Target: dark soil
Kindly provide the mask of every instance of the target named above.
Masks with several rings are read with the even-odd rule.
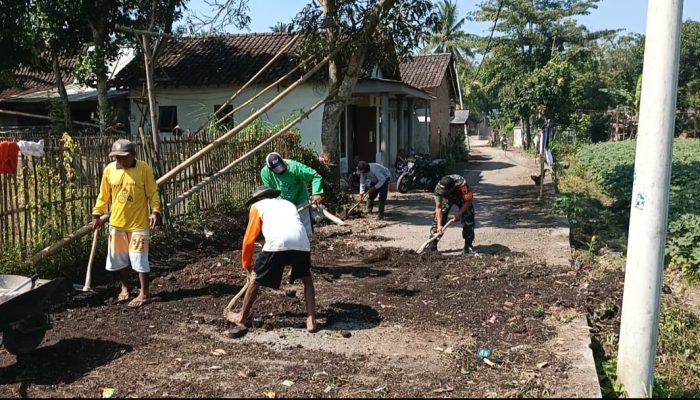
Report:
[[[608,274],[603,282],[583,279],[588,272],[547,266],[513,253],[476,256],[449,256],[385,248],[370,251],[354,245],[351,232],[341,233],[321,228],[312,244],[319,327],[315,340],[352,340],[380,327],[398,326],[429,342],[441,331],[461,340],[455,344],[435,341],[434,346],[445,352],[437,366],[426,358],[424,367],[418,361],[400,357],[385,357],[358,349],[341,353],[289,344],[281,332],[305,332],[304,298],[301,283],[283,285],[280,291],[263,290],[255,305],[253,322],[245,337],[269,331],[281,334],[276,346],[232,338],[225,333],[230,328],[221,317],[223,308],[244,283],[239,252],[208,246],[188,251],[172,249],[171,256],[154,259],[153,302],[137,310],[115,302],[118,289],[115,284],[98,288],[93,295],[81,295],[57,308],[53,326],[39,350],[21,360],[0,349],[0,397],[95,397],[102,387],[116,388],[116,397],[142,396],[213,397],[259,397],[269,395],[280,397],[413,397],[548,396],[567,373],[568,367],[547,344],[567,309],[596,311],[615,294],[607,292],[620,285]],[[496,366],[492,368],[474,357],[479,346],[490,346]],[[281,384],[286,380],[293,382],[291,386]]]

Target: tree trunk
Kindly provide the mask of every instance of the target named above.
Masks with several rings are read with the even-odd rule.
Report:
[[[337,58],[330,61],[329,66],[329,92],[337,88],[334,95],[329,98],[324,108],[321,132],[322,152],[334,166],[332,170],[335,178],[339,179],[340,175],[339,166],[340,162],[340,144],[337,127],[345,105],[345,100],[351,97],[353,89],[360,77],[368,50],[368,43],[357,47],[356,51],[347,55],[346,65],[341,77],[339,66],[340,62]],[[396,0],[380,0],[367,15],[365,28],[357,40],[364,40],[374,35],[381,17],[395,4]],[[335,0],[321,0],[327,17],[330,15],[330,28],[328,34],[329,49],[333,48],[333,40],[337,42],[337,32],[333,33],[337,16],[337,12]]]
[[[62,74],[60,68],[58,55],[55,49],[51,49],[52,65],[57,90],[61,100],[64,118],[64,126],[67,132],[74,135],[73,128],[72,119],[68,97],[62,78]]]
[[[98,104],[98,113],[100,130],[100,134],[103,135],[106,133],[109,115],[109,104],[107,95],[108,87],[107,67],[105,60],[106,50],[103,45],[107,39],[107,35],[105,31],[106,21],[101,20],[97,22],[100,25],[90,24],[94,46],[94,51],[97,56],[95,60],[96,64],[93,72],[96,77],[97,94]]]
[[[530,150],[530,148],[532,141],[531,125],[530,122],[529,117],[525,116],[521,117],[523,122],[526,135],[525,146],[525,150]]]

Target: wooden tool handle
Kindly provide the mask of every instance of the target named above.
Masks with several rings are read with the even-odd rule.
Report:
[[[91,289],[91,273],[97,246],[99,236],[100,228],[94,230],[91,250],[90,257],[88,263],[85,282],[84,289]]]
[[[251,271],[250,275],[246,278],[246,282],[239,292],[234,296],[228,304],[225,309],[225,312],[231,310],[239,298],[244,295],[248,287],[250,282],[255,280],[256,279],[256,275],[254,271]]]
[[[455,221],[451,218],[443,227],[443,228],[442,232],[437,232],[432,235],[428,240],[421,245],[417,251],[418,255],[419,254],[433,241],[439,238],[444,234],[444,230],[451,224]]]

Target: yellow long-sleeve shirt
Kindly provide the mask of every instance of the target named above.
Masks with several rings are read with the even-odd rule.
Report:
[[[107,165],[104,170],[100,188],[100,192],[93,210],[93,215],[102,215],[106,213],[108,205],[111,201],[110,226],[120,230],[130,232],[149,228],[149,212],[160,212],[160,201],[157,190],[157,185],[151,168],[144,162],[136,160],[135,166],[127,169],[121,169],[115,161]]]

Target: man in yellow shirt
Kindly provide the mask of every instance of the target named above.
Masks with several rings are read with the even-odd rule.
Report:
[[[100,217],[107,212],[108,204],[110,208],[107,271],[120,271],[121,291],[117,300],[124,301],[129,300],[128,271],[129,266],[138,273],[141,287],[139,295],[129,303],[129,307],[138,307],[149,301],[149,281],[148,274],[150,270],[148,255],[150,232],[160,221],[160,202],[157,190],[157,185],[152,170],[145,162],[136,160],[135,144],[125,139],[119,139],[113,145],[109,156],[116,160],[105,167],[100,188],[100,192],[93,210],[92,227],[97,230],[101,225]]]

